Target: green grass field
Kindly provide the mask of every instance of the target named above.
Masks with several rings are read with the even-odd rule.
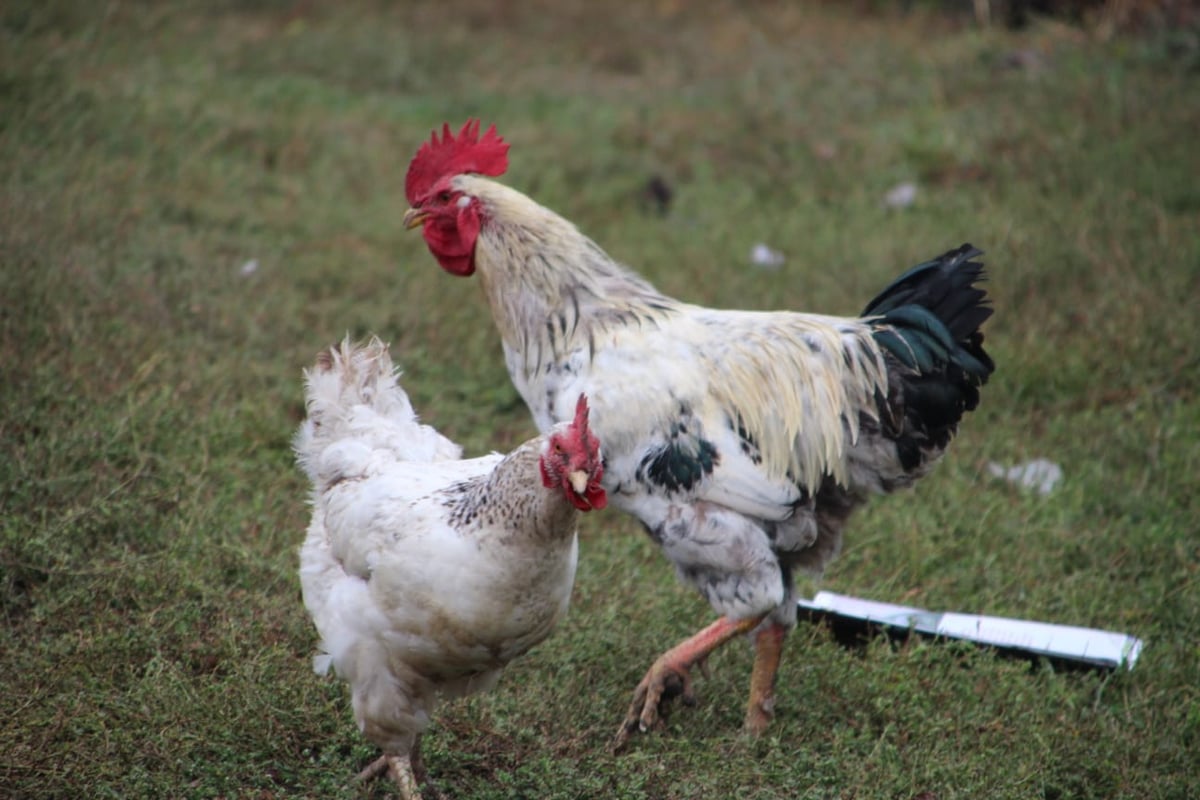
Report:
[[[478,115],[512,142],[509,183],[559,211],[670,294],[713,305],[852,313],[901,269],[967,240],[986,250],[997,314],[986,330],[999,369],[943,465],[914,491],[878,502],[860,516],[821,587],[862,597],[1122,630],[1148,643],[1136,670],[1117,675],[1054,672],[944,642],[843,649],[825,629],[801,625],[787,643],[775,727],[759,741],[739,733],[751,651],[731,645],[698,683],[700,702],[618,758],[607,750],[635,683],[659,651],[711,619],[635,525],[614,511],[587,517],[573,609],[560,632],[510,668],[493,694],[443,706],[425,744],[434,784],[451,798],[1188,798],[1200,795],[1200,322],[1200,84],[1194,36],[1168,34],[1106,39],[1050,22],[1013,35],[927,14],[866,16],[787,3],[367,3],[14,3],[0,6],[0,793],[13,798],[387,797],[391,783],[354,787],[348,780],[377,753],[355,730],[344,685],[311,674],[315,635],[300,602],[296,555],[307,520],[306,490],[289,445],[302,413],[301,368],[346,332],[387,338],[418,411],[474,454],[513,447],[534,429],[507,377],[478,286],[440,271],[417,234],[402,230],[404,169],[432,127]],[[1044,498],[990,478],[985,465],[1038,457],[1063,465],[1063,484]],[[643,186],[656,174],[675,190],[667,215],[645,202]],[[911,208],[884,207],[886,191],[907,180],[919,187]],[[749,264],[758,241],[787,254],[776,272]]]

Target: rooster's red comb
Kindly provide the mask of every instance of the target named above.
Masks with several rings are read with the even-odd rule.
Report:
[[[416,205],[440,179],[448,175],[471,173],[493,176],[503,175],[507,168],[507,153],[509,146],[497,133],[493,123],[480,138],[479,133],[481,122],[470,118],[455,137],[448,123],[444,123],[440,140],[436,130],[432,133],[430,141],[423,144],[412,159],[406,175],[405,191],[409,204]]]

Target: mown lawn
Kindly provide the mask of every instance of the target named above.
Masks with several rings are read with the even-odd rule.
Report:
[[[1055,672],[943,642],[844,650],[824,628],[799,627],[786,648],[775,727],[759,741],[739,733],[751,653],[738,645],[717,654],[696,706],[618,758],[607,750],[634,684],[657,653],[711,618],[635,526],[614,512],[587,518],[574,608],[561,631],[512,668],[492,695],[443,706],[426,744],[435,785],[451,798],[1185,798],[1200,795],[1200,367],[1196,305],[1200,292],[1200,60],[1187,33],[1104,39],[1052,22],[1013,35],[930,14],[868,16],[783,2],[532,3],[84,3],[10,1],[0,11],[0,797],[388,797],[390,783],[355,788],[348,779],[376,754],[354,728],[344,686],[310,673],[315,636],[301,605],[295,566],[308,510],[289,442],[302,413],[300,372],[320,348],[349,332],[388,338],[417,409],[472,453],[512,447],[534,429],[507,377],[477,285],[445,275],[401,221],[406,162],[431,127],[475,115],[496,123],[512,145],[509,182],[562,213],[670,293],[704,304],[853,313],[901,268],[969,240],[987,251],[997,312],[987,331],[999,370],[942,467],[915,490],[863,512],[822,587],[863,597],[1123,630],[1148,642],[1136,670],[1116,675]],[[1066,479],[1046,498],[993,479],[985,467],[1039,457],[1059,462]],[[752,266],[748,253],[760,241],[786,255],[779,270]],[[906,180],[918,188],[911,207],[886,207],[884,194]],[[665,214],[645,189],[655,176],[672,190]]]

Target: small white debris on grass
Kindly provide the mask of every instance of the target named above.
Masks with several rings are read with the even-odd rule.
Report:
[[[785,258],[782,253],[771,248],[764,243],[756,243],[752,249],[750,255],[751,261],[754,265],[768,269],[777,269],[784,264]]]
[[[1038,458],[1007,468],[995,462],[989,462],[987,468],[990,474],[1022,488],[1035,490],[1042,495],[1049,495],[1063,478],[1063,471],[1059,465],[1046,459]]]
[[[912,205],[915,201],[917,194],[917,187],[915,183],[911,182],[904,182],[895,186],[885,194],[884,201],[884,205],[891,208],[906,208]]]
[[[249,277],[256,273],[259,267],[259,261],[256,259],[250,259],[241,265],[239,271],[240,277]]]

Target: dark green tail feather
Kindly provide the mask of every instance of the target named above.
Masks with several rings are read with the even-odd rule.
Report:
[[[993,312],[984,290],[974,285],[986,279],[983,264],[970,260],[983,253],[969,244],[907,270],[867,304],[862,316],[874,318],[876,341],[902,368],[888,380],[895,385],[888,398],[880,398],[881,408],[894,423],[892,430],[903,466],[910,470],[922,463],[925,453],[946,447],[964,413],[978,407],[979,389],[994,371],[994,363],[983,347],[983,335],[979,328]]]
[[[980,327],[993,313],[985,291],[975,285],[986,278],[983,265],[970,259],[983,253],[968,243],[909,270],[894,281],[867,304],[861,316],[874,317],[883,325],[876,333],[876,341],[903,364],[924,374],[942,366],[956,367],[981,386],[994,370],[994,363],[983,349]]]

